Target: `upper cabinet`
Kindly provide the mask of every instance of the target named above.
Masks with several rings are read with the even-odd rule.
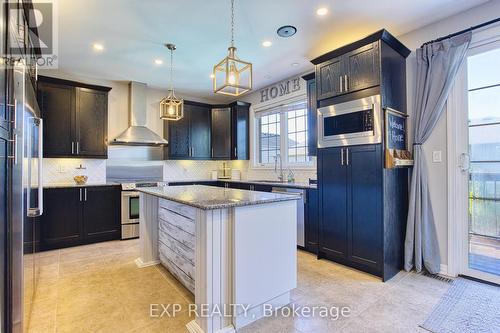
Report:
[[[211,116],[211,122],[212,130],[211,134],[212,140],[212,158],[216,160],[227,160],[231,159],[231,109],[227,107],[225,108],[218,108],[212,109]]]
[[[230,105],[231,111],[231,159],[234,160],[249,160],[250,153],[249,152],[249,112],[250,104],[248,103],[238,101],[233,103]]]
[[[384,75],[381,69],[383,65],[387,68],[391,67],[393,62],[397,62],[399,58],[390,53],[394,52],[404,59],[409,55],[410,51],[402,44],[385,30],[381,30],[358,41],[327,53],[313,60],[312,63],[316,65],[316,75],[315,80],[317,96],[317,101],[320,101],[359,92],[371,88],[377,87],[381,85],[381,79]],[[349,97],[344,97],[343,101],[350,99]]]
[[[168,121],[164,122],[166,137],[169,142],[168,151],[168,158],[173,159],[195,159],[206,160],[210,159],[211,153],[211,106],[207,104],[185,101],[184,110],[184,117],[177,121]]]
[[[169,142],[167,159],[208,160],[249,160],[249,108],[250,104],[242,102],[235,102],[228,105],[216,106],[194,102],[185,101],[184,110],[184,117],[178,121],[165,121],[165,137]]]
[[[308,148],[307,146],[309,156],[317,156],[317,136],[318,138],[317,129],[317,93],[316,86],[315,73],[310,73],[302,77],[307,83],[307,121],[308,127],[307,136]]]
[[[318,65],[316,71],[317,79],[317,89],[318,99],[324,99],[376,86],[379,84],[380,71],[379,42],[377,41],[364,46]]]
[[[44,121],[44,157],[73,157],[96,158],[107,158],[108,93],[111,88],[83,84],[76,82],[45,77],[39,77],[37,97]]]

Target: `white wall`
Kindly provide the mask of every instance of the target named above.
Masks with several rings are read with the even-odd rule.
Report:
[[[430,192],[436,224],[442,264],[447,265],[447,248],[448,244],[447,235],[447,229],[448,225],[447,216],[447,169],[446,162],[447,148],[446,117],[443,116],[432,134],[423,148],[429,170],[429,184]],[[500,15],[500,1],[493,0],[487,3],[425,27],[421,28],[398,37],[398,39],[413,51],[420,47],[422,43],[459,31],[496,18]],[[415,57],[415,53],[412,52],[407,61],[408,112],[410,115],[410,125],[412,120],[415,83],[415,74],[416,68]],[[443,162],[439,163],[432,163],[432,151],[442,151]]]

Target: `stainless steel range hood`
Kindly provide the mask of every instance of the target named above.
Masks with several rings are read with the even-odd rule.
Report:
[[[147,87],[146,84],[135,82],[130,82],[129,85],[130,103],[129,108],[129,117],[130,126],[113,140],[112,144],[119,145],[142,146],[160,146],[167,145],[168,141],[164,139],[153,131],[146,127],[147,114],[146,91]]]

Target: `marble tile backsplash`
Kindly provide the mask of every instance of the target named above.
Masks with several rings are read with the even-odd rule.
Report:
[[[74,182],[73,177],[77,175],[86,175],[88,178],[88,183],[102,183],[106,182],[106,160],[98,159],[85,159],[63,158],[43,158],[43,170],[44,184],[51,184],[70,183]],[[77,169],[81,165],[84,169]]]

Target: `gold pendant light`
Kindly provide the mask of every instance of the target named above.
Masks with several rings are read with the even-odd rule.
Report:
[[[234,45],[234,0],[231,0],[231,44],[228,50],[228,56],[223,59],[223,60],[213,67],[213,85],[214,93],[235,96],[239,96],[251,90],[252,90],[252,63],[240,60],[236,55],[236,48]]]
[[[176,50],[176,46],[173,44],[164,44],[170,51],[170,87],[168,96],[164,98],[160,101],[160,119],[170,121],[177,121],[183,118],[183,108],[184,104],[183,99],[176,98],[173,86],[173,51]]]

